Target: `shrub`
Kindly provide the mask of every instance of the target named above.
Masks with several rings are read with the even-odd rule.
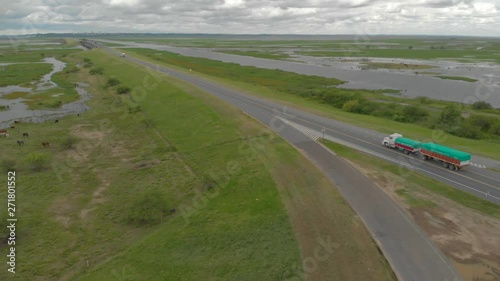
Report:
[[[370,114],[376,110],[376,106],[374,103],[367,101],[363,99],[355,99],[357,100],[352,100],[345,103],[342,107],[343,110],[354,113],[363,114]]]
[[[65,71],[66,74],[75,73],[77,73],[79,70],[79,68],[75,66],[74,66],[70,68]]]
[[[472,139],[481,139],[482,137],[481,131],[478,128],[467,125],[465,125],[452,132],[449,132],[457,136]]]
[[[344,104],[350,101],[359,99],[362,97],[358,94],[348,93],[341,92],[323,91],[317,94],[317,99],[323,103],[325,103],[333,106],[337,108],[341,108],[345,105]]]
[[[102,75],[103,73],[103,68],[99,67],[100,68],[94,68],[89,71],[90,74],[93,75]]]
[[[53,108],[57,108],[61,107],[63,103],[62,102],[61,100],[57,100],[55,101],[54,101],[50,103],[47,104],[48,107]]]
[[[489,131],[491,127],[495,122],[495,119],[487,116],[479,115],[472,115],[468,118],[466,123],[470,124],[473,127],[477,128],[482,131],[485,132]]]
[[[342,106],[342,110],[350,112],[355,112],[357,107],[360,105],[358,100],[352,100],[347,102]]]
[[[141,123],[147,128],[151,127],[154,124],[152,120],[148,118],[145,118],[141,120]]]
[[[381,117],[389,119],[393,119],[394,115],[398,114],[398,111],[393,107],[395,106],[388,106],[381,104],[380,104],[378,108],[371,114],[374,116]]]
[[[429,112],[425,109],[415,106],[405,106],[402,111],[404,118],[406,121],[404,122],[414,123],[425,119],[429,114]]]
[[[119,94],[127,94],[131,92],[131,89],[128,87],[127,87],[121,86],[123,87],[118,87],[116,91],[118,95]]]
[[[120,82],[118,79],[114,78],[109,78],[106,85],[109,86],[115,86],[121,83]]]
[[[17,163],[15,159],[10,159],[11,158],[7,159],[3,159],[2,162],[2,167],[5,172],[15,170],[16,166]]]
[[[46,168],[47,165],[49,160],[48,155],[47,155],[43,153],[33,152],[27,155],[27,159],[29,166],[31,170],[37,172],[42,170]]]
[[[78,141],[78,139],[72,136],[68,136],[62,141],[61,146],[66,149],[70,149],[74,148],[74,146]]]
[[[86,57],[82,59],[84,60],[82,61],[90,63],[91,61],[91,59]]]
[[[490,133],[496,136],[500,136],[500,122],[495,123],[492,127],[491,126]]]
[[[142,110],[141,106],[137,105],[133,106],[128,106],[128,109],[129,113],[134,113],[141,112]]]
[[[168,215],[169,213],[166,200],[162,193],[158,191],[149,191],[144,194],[134,199],[130,207],[128,208],[127,221],[129,223],[137,225],[152,225],[157,224],[161,222],[164,216]]]
[[[484,101],[477,101],[472,104],[472,108],[478,110],[487,109],[491,109],[492,107],[493,106],[489,103]]]
[[[446,106],[442,112],[441,111],[440,123],[449,126],[456,126],[460,125],[461,117],[461,113],[457,106],[455,104],[451,104]]]
[[[431,102],[430,98],[424,96],[420,96],[416,98],[421,104],[427,104],[431,103]]]

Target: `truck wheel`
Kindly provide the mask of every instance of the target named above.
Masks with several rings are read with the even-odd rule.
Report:
[[[423,155],[423,153],[421,156],[422,160],[427,161],[428,160],[428,156],[427,155]]]
[[[442,162],[442,163],[445,168],[448,168],[449,166],[450,165],[446,162]]]
[[[404,152],[407,156],[408,155],[411,153],[407,150],[404,150]]]
[[[456,166],[452,164],[449,164],[449,169],[452,170],[456,170]]]

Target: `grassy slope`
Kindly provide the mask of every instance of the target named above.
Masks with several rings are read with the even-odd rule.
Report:
[[[399,132],[409,137],[424,141],[432,138],[437,132],[419,125],[402,123],[382,118],[364,115],[350,113],[315,101],[281,92],[272,90],[255,84],[246,83],[238,81],[236,75],[230,79],[218,78],[198,72],[195,70],[189,74],[198,75],[207,78],[212,79],[238,90],[242,90],[251,95],[255,95],[273,100],[294,108],[315,113],[326,117],[335,119],[359,126],[376,130],[385,133],[390,133]],[[500,154],[496,153],[500,150],[500,142],[491,140],[476,140],[461,138],[446,133],[440,134],[438,142],[462,150],[475,154],[500,160]],[[162,62],[161,59],[153,59],[143,55],[143,51],[127,49],[127,52],[142,59],[152,62],[166,65],[180,70],[184,69],[182,61],[180,59],[176,65],[170,65]],[[202,59],[197,62],[203,67]],[[185,68],[190,68],[194,67],[190,64]],[[193,61],[197,61],[197,59],[189,58]],[[154,53],[161,53],[159,50]],[[259,72],[258,69],[253,71]]]
[[[85,70],[72,74],[67,78],[90,83],[89,91],[94,97],[89,103],[93,109],[79,117],[73,116],[60,119],[60,123],[21,124],[19,134],[25,131],[31,134],[24,147],[20,147],[11,139],[0,139],[1,146],[10,151],[0,160],[13,159],[18,172],[19,220],[18,229],[18,274],[11,280],[67,280],[76,278],[86,280],[154,280],[158,279],[181,280],[258,280],[281,279],[294,276],[303,277],[296,239],[300,241],[303,254],[315,252],[307,247],[324,228],[306,224],[308,231],[296,238],[282,202],[283,194],[277,191],[293,185],[292,191],[311,194],[307,189],[316,186],[328,191],[329,196],[319,193],[326,206],[331,205],[330,197],[340,202],[330,214],[343,220],[332,220],[330,216],[320,223],[331,230],[331,235],[342,239],[348,247],[335,252],[310,275],[310,280],[325,280],[321,274],[337,279],[347,276],[352,280],[393,280],[390,271],[365,230],[355,221],[352,211],[312,165],[296,166],[305,160],[285,142],[262,130],[253,120],[190,87],[173,80],[153,74],[94,50],[71,56],[70,61],[81,62],[84,56],[92,58],[96,64],[104,67],[107,75],[114,76],[133,89],[132,95],[138,95],[141,85],[148,85],[145,98],[139,102],[143,112],[129,113],[133,100],[117,98],[113,88],[104,89],[105,77],[88,75]],[[170,208],[177,208],[176,215],[165,217],[161,225],[136,227],[126,224],[125,220],[134,200],[152,189],[163,194]],[[312,175],[305,181],[299,178],[291,185],[277,184],[279,177],[269,167],[289,172],[283,163]],[[42,172],[31,172],[26,156],[33,152],[42,153],[50,162]],[[69,136],[77,137],[78,142],[75,149],[64,149],[61,144]],[[339,232],[350,228],[357,232],[353,241]],[[218,183],[216,190],[204,191],[207,179]],[[143,118],[151,120],[155,127],[145,128]],[[360,261],[369,266],[353,269],[352,264]],[[43,150],[41,141],[50,141],[51,147]],[[1,281],[8,277],[4,269],[0,274]],[[304,211],[316,205],[311,204],[297,210]],[[196,188],[201,188],[203,196],[197,195]],[[302,197],[293,197],[299,202],[303,202]],[[4,189],[0,196],[6,198]],[[263,155],[275,155],[269,159]]]

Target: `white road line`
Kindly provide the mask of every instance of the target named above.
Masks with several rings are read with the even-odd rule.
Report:
[[[470,165],[480,168],[486,168],[486,166],[484,165],[478,164],[471,162],[470,161]]]
[[[289,125],[296,129],[307,136],[308,137],[315,141],[316,141],[320,138],[320,134],[314,130],[313,130],[309,128],[295,123],[283,118],[279,117],[277,118],[279,118],[284,122]]]

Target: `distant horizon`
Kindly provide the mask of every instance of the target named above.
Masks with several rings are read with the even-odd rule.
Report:
[[[350,33],[326,34],[308,34],[300,33],[302,34],[286,33],[214,33],[192,32],[101,32],[89,31],[87,32],[55,32],[37,33],[15,34],[0,34],[0,38],[14,38],[31,37],[48,36],[71,35],[100,35],[104,36],[109,35],[122,35],[126,36],[141,35],[152,35],[156,36],[169,35],[179,35],[202,36],[320,36],[331,37],[335,36],[352,37],[360,36],[381,37],[385,36],[386,37],[437,37],[441,38],[445,37],[476,38],[500,38],[500,35],[468,35],[446,34],[368,34],[364,33],[360,34]]]
[[[30,34],[90,32],[117,33],[139,33],[226,34],[318,35],[371,34],[400,35],[471,36],[500,37],[500,0],[419,0],[415,1],[393,0],[284,0],[277,1],[227,0],[214,1],[206,0],[189,1],[171,0],[167,1],[151,0],[100,0],[96,1],[20,0],[2,3],[2,12],[0,12],[0,34],[10,36]]]

